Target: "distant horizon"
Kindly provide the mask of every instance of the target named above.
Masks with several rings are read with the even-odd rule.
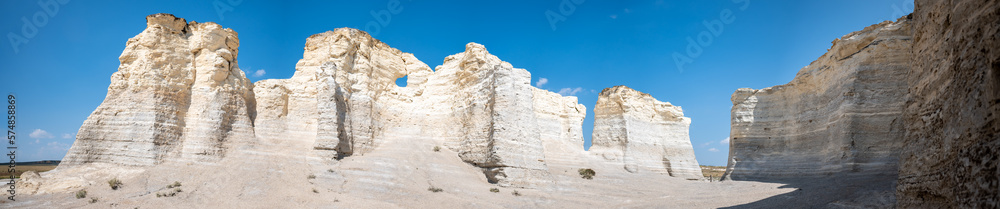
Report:
[[[128,39],[145,29],[145,15],[167,12],[187,21],[215,22],[240,34],[239,66],[251,81],[291,78],[307,37],[337,28],[348,27],[360,29],[392,47],[412,54],[432,68],[441,64],[446,56],[462,52],[466,42],[480,43],[502,60],[532,73],[531,85],[567,96],[576,96],[588,111],[583,124],[584,147],[589,147],[593,124],[593,107],[601,90],[613,86],[624,85],[683,108],[685,117],[691,118],[690,138],[700,165],[725,166],[728,158],[731,96],[736,89],[746,87],[759,89],[788,83],[800,69],[825,53],[832,41],[850,33],[887,20],[893,21],[913,11],[913,1],[775,2],[740,0],[712,2],[675,2],[671,1],[613,2],[585,1],[581,3],[519,1],[499,2],[426,2],[403,0],[393,7],[393,0],[370,2],[267,2],[243,1],[237,4],[215,1],[184,0],[121,3],[70,1],[53,11],[32,1],[3,2],[0,30],[8,39],[0,44],[0,61],[5,79],[0,90],[18,95],[18,162],[37,161],[60,161],[73,143],[81,124],[105,98],[111,75],[118,69],[118,59]],[[43,22],[36,14],[47,15]]]

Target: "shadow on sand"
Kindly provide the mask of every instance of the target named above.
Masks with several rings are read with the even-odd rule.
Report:
[[[754,202],[725,208],[739,209],[750,208],[780,208],[784,209],[793,208],[895,208],[895,190],[897,175],[878,175],[849,173],[845,174],[841,173],[817,177],[773,179],[756,179],[752,181],[788,184],[778,188],[797,188],[795,191],[771,197]]]

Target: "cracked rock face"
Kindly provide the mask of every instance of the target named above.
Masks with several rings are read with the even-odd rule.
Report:
[[[371,152],[391,136],[431,137],[457,152],[461,159],[481,168],[489,180],[503,186],[532,187],[549,182],[535,112],[532,105],[535,88],[529,85],[530,75],[525,69],[518,69],[488,53],[482,45],[471,43],[466,46],[466,51],[446,58],[444,64],[433,71],[411,54],[402,52],[383,43],[356,29],[342,28],[334,31],[314,35],[307,40],[305,56],[297,65],[295,75],[290,79],[276,79],[259,81],[255,85],[260,114],[256,123],[258,136],[263,140],[291,146],[308,146],[321,157],[334,159]],[[404,76],[408,78],[406,87],[396,86],[395,80]]]
[[[913,69],[906,78],[911,99],[906,102],[903,116],[905,132],[896,191],[900,208],[1000,208],[1000,128],[1000,43],[1000,1],[935,1],[917,0],[915,4],[913,56]]]
[[[834,41],[827,53],[801,70],[792,81],[787,84],[757,90],[745,88],[737,90],[732,96],[733,103],[729,167],[725,177],[737,180],[757,180],[821,176],[837,173],[859,173],[877,175],[895,175],[898,162],[899,150],[902,146],[903,124],[900,111],[907,97],[905,78],[910,69],[911,23],[905,17],[895,22],[888,21],[868,27],[861,31],[854,32]]]
[[[169,14],[155,14],[147,17],[147,28],[140,34],[128,40],[126,48],[120,57],[121,64],[117,72],[112,75],[107,97],[82,125],[77,135],[77,139],[61,164],[70,166],[88,163],[108,163],[124,165],[154,165],[172,159],[181,159],[189,161],[212,160],[224,157],[228,148],[254,139],[252,122],[255,115],[255,102],[250,82],[236,64],[239,41],[236,33],[213,23],[186,22]]]
[[[681,107],[657,100],[648,94],[643,93],[624,86],[618,86],[605,89],[600,93],[594,112],[595,116],[593,142],[590,152],[609,160],[622,163],[625,170],[632,172],[656,172],[689,179],[698,179],[702,178],[701,170],[695,158],[694,152],[688,133],[691,119],[683,116]]]

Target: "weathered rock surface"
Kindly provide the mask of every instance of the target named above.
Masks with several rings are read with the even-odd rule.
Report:
[[[667,174],[671,176],[692,179],[699,179],[703,177],[695,156],[688,132],[691,120],[683,115],[681,107],[657,100],[648,94],[643,93],[624,86],[617,86],[605,89],[600,93],[594,110],[595,118],[591,152],[608,160],[620,162],[627,171],[635,173],[648,171]]]
[[[446,58],[444,64],[434,71],[408,53],[404,53],[383,43],[356,29],[342,28],[313,36],[307,40],[304,57],[297,65],[295,75],[290,79],[263,80],[255,84],[260,115],[257,121],[257,131],[262,139],[278,143],[307,144],[321,156],[331,159],[370,152],[391,136],[410,135],[417,137],[433,137],[447,147],[457,151],[461,159],[482,168],[488,179],[504,186],[531,187],[548,182],[542,144],[533,108],[533,93],[534,87],[530,86],[530,75],[525,69],[518,69],[488,53],[482,45],[471,43],[466,46],[466,51]],[[408,77],[406,87],[396,86],[395,80],[404,76]]]
[[[550,165],[553,164],[562,164],[572,166],[582,166],[585,160],[586,153],[583,147],[584,143],[582,124],[586,114],[586,110],[584,105],[580,104],[575,96],[563,96],[556,93],[545,90],[535,88],[533,91],[533,105],[538,128],[545,152],[545,162]]]
[[[412,119],[416,110],[410,109],[406,100],[418,93],[411,90],[419,89],[419,76],[431,73],[431,69],[411,55],[395,49],[359,30],[343,28],[311,36],[307,39],[303,58],[296,65],[296,72],[291,79],[273,79],[257,81],[254,90],[260,105],[256,129],[262,140],[291,145],[309,145],[327,158],[341,157],[368,152],[379,144],[378,139],[386,133],[386,127],[413,125],[402,121]],[[410,79],[413,88],[407,89],[396,86],[394,80],[412,73],[416,79]]]
[[[163,165],[158,169],[195,164],[217,167],[219,163],[234,163],[246,168],[260,168],[289,159],[312,166],[336,166],[345,159],[373,154],[372,158],[354,161],[380,164],[373,167],[389,173],[360,173],[357,182],[340,181],[327,186],[380,190],[396,188],[401,185],[371,185],[364,182],[385,182],[384,177],[396,175],[411,165],[385,164],[390,161],[426,162],[421,154],[376,152],[381,146],[393,152],[405,152],[416,147],[442,146],[449,149],[458,163],[483,173],[486,181],[508,187],[532,188],[554,184],[547,163],[558,164],[561,172],[582,167],[602,168],[606,162],[596,160],[583,149],[582,123],[586,115],[585,107],[574,97],[566,97],[531,86],[531,75],[527,70],[516,68],[491,54],[480,44],[468,43],[464,52],[446,57],[442,65],[433,70],[410,54],[391,47],[360,30],[345,28],[309,36],[292,78],[262,80],[251,85],[236,63],[238,43],[237,33],[213,23],[186,22],[169,14],[147,16],[147,29],[129,41],[121,57],[121,68],[113,75],[108,97],[80,129],[77,141],[56,174],[75,180],[52,183],[35,190],[45,192],[82,187],[87,182],[72,173],[102,168],[106,175],[127,167],[132,174],[145,172],[153,165]],[[627,137],[640,137],[616,148],[620,157],[628,156],[628,161],[617,160],[635,173],[641,169],[688,178],[701,178],[687,135],[689,120],[675,107],[635,92],[635,101],[622,101],[639,108],[639,112],[622,112],[631,124]],[[406,87],[396,85],[395,80],[407,76]],[[654,121],[633,118],[646,116],[651,113]],[[404,160],[401,156],[419,158]]]
[[[895,175],[903,134],[903,122],[901,118],[901,109],[907,97],[905,78],[910,68],[911,22],[905,17],[893,22],[886,21],[846,35],[834,41],[827,53],[799,71],[795,78],[787,84],[757,90],[745,88],[737,90],[732,96],[733,101],[730,153],[728,169],[725,177],[737,180],[759,180],[785,178],[806,178],[844,172],[877,175]]]
[[[917,0],[915,4],[913,56],[909,61],[914,65],[906,79],[909,86],[910,100],[906,102],[903,117],[905,130],[897,190],[899,208],[1000,208],[1000,128],[1000,43],[1000,1],[939,1]]]
[[[437,67],[435,72],[428,80],[424,94],[428,99],[424,106],[436,106],[430,104],[448,104],[451,109],[450,113],[438,123],[428,123],[443,128],[461,128],[460,130],[441,133],[449,146],[459,152],[459,156],[465,161],[483,168],[490,181],[503,185],[529,187],[550,182],[544,160],[543,148],[533,106],[533,88],[530,84],[530,73],[523,69],[513,68],[510,63],[504,62],[492,55],[480,44],[468,43],[464,52],[446,57],[442,66]]]
[[[147,17],[147,29],[127,42],[126,48],[120,57],[121,64],[118,71],[112,75],[107,97],[84,123],[78,132],[76,141],[60,165],[71,166],[87,163],[108,163],[122,165],[155,165],[171,159],[199,160],[216,160],[225,156],[227,148],[254,139],[252,122],[255,115],[255,102],[249,81],[236,64],[239,41],[235,32],[213,23],[186,22],[169,14],[155,14]]]

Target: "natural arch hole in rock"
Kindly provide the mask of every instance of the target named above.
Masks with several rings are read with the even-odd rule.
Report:
[[[409,76],[402,76],[404,77],[397,78],[395,81],[396,85],[400,87],[406,87],[407,81],[407,77]]]

